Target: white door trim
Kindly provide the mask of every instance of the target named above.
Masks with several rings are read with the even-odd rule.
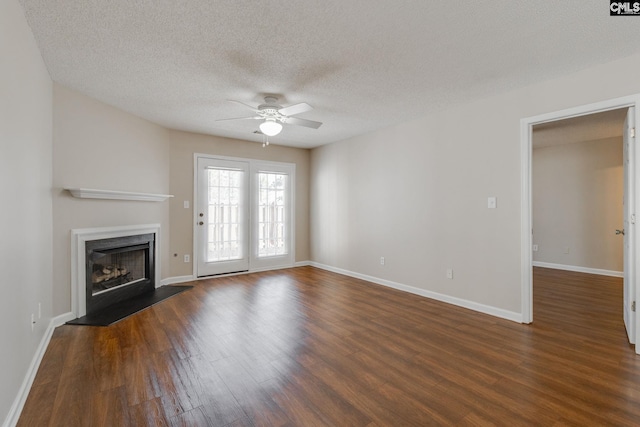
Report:
[[[521,168],[521,306],[523,323],[531,323],[533,319],[533,303],[532,252],[531,248],[532,242],[532,201],[531,197],[532,165],[532,127],[538,124],[622,108],[635,107],[635,122],[640,124],[640,94],[628,96],[589,104],[521,119],[520,124]],[[640,233],[635,233],[635,239],[629,243],[635,247],[640,247]],[[640,171],[640,156],[634,156],[633,160],[636,170]],[[636,316],[636,343],[640,330],[640,316]],[[640,201],[640,185],[636,185],[635,199]],[[635,259],[635,271],[640,271],[640,259]],[[638,281],[636,276],[635,285],[636,293],[638,296]],[[636,352],[640,355],[640,346],[636,346]]]
[[[636,287],[629,286],[636,277],[635,252],[636,246],[632,244],[636,237],[635,220],[634,220],[636,205],[635,185],[636,173],[635,169],[636,147],[635,129],[631,131],[636,126],[635,119],[635,108],[629,108],[624,122],[623,137],[624,184],[623,215],[623,227],[624,261],[623,265],[624,281],[623,298],[624,322],[630,342],[636,344],[636,315],[632,304],[635,302],[637,294]]]

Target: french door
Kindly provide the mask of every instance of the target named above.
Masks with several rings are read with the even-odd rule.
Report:
[[[250,229],[251,243],[250,262],[251,270],[260,270],[294,265],[294,246],[293,231],[294,227],[293,190],[295,179],[295,168],[293,164],[266,162],[253,162],[251,166],[251,225]]]
[[[196,198],[197,202],[195,238],[196,273],[197,277],[245,271],[253,271],[292,266],[294,261],[293,216],[293,187],[295,180],[295,164],[265,162],[246,159],[216,158],[196,154]]]
[[[197,272],[198,276],[204,276],[249,270],[249,256],[248,247],[249,237],[248,230],[249,218],[248,214],[249,196],[247,189],[249,180],[249,163],[245,162],[199,157],[197,161],[197,197],[196,240]]]

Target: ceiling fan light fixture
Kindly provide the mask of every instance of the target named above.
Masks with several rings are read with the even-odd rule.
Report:
[[[259,125],[260,131],[264,134],[268,136],[274,136],[280,133],[282,129],[283,125],[279,123],[272,119],[265,119],[265,121]]]

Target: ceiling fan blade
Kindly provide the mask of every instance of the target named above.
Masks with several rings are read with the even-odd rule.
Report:
[[[285,123],[290,124],[307,127],[309,128],[318,129],[322,124],[322,122],[320,122],[304,119],[293,117],[287,117]]]
[[[227,101],[232,102],[243,106],[246,107],[255,112],[259,112],[258,111],[257,107],[252,106],[248,104],[244,103],[240,101],[233,100],[229,100]]]
[[[304,103],[295,104],[287,107],[283,107],[277,111],[282,115],[286,116],[290,116],[302,113],[314,109],[308,104],[303,102]]]
[[[220,119],[214,120],[217,121],[224,121],[241,120],[253,120],[251,119],[258,120],[263,118],[258,116],[257,116],[254,116],[250,117],[242,117],[236,118]]]

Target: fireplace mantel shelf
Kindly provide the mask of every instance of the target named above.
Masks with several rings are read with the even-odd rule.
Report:
[[[73,197],[80,198],[104,199],[117,200],[140,201],[150,201],[159,202],[164,201],[169,198],[174,197],[173,195],[150,193],[128,192],[122,191],[79,188],[71,188],[65,187],[64,189],[70,192]]]

